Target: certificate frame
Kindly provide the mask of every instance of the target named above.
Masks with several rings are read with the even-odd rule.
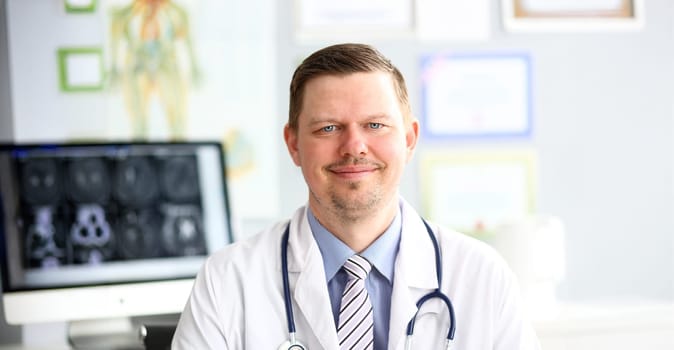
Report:
[[[534,149],[491,150],[479,149],[452,151],[430,151],[423,154],[420,161],[420,172],[423,215],[433,221],[464,233],[470,234],[482,239],[489,239],[497,226],[510,220],[516,220],[532,215],[536,211],[537,185],[537,157]]]
[[[530,138],[533,129],[532,60],[528,53],[519,52],[465,53],[443,52],[422,57],[421,65],[421,107],[422,133],[431,140],[505,138]]]
[[[66,13],[91,13],[95,12],[97,5],[98,0],[64,0],[64,6]]]
[[[501,0],[501,6],[504,28],[511,32],[591,32],[614,31],[635,31],[641,29],[644,24],[644,0],[597,0],[590,2],[579,0],[570,1],[558,0],[551,3],[547,0]]]
[[[58,61],[59,83],[61,91],[66,92],[86,92],[99,91],[103,89],[105,78],[102,49],[99,47],[68,47],[66,48],[59,48],[57,52]]]
[[[296,40],[301,43],[307,43],[331,41],[347,41],[360,42],[364,40],[388,38],[400,39],[405,38],[411,39],[415,37],[414,0],[377,0],[365,2],[357,0],[328,1],[320,0],[294,0],[295,34]]]

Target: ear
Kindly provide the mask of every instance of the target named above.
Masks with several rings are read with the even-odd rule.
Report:
[[[284,127],[284,138],[289,154],[293,160],[296,166],[300,166],[301,164],[299,155],[297,135],[297,131],[290,128],[287,123]]]
[[[419,137],[419,120],[411,116],[411,120],[406,129],[406,135],[407,159],[408,163],[412,157]]]

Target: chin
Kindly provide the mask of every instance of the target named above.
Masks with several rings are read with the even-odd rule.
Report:
[[[374,210],[380,209],[382,202],[383,204],[382,197],[378,192],[376,193],[359,191],[354,190],[349,193],[343,194],[335,194],[330,195],[332,206],[339,211],[359,213],[368,212]]]

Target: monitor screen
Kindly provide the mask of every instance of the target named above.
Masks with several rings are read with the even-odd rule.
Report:
[[[207,255],[232,241],[223,152],[220,143],[198,142],[174,143],[56,144],[0,145],[0,256],[5,317],[10,324],[65,321],[181,312],[184,306],[194,277]]]

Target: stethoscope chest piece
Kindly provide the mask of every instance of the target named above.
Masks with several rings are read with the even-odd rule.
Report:
[[[307,350],[307,348],[303,345],[296,341],[292,343],[287,340],[281,344],[278,348],[278,350]]]

